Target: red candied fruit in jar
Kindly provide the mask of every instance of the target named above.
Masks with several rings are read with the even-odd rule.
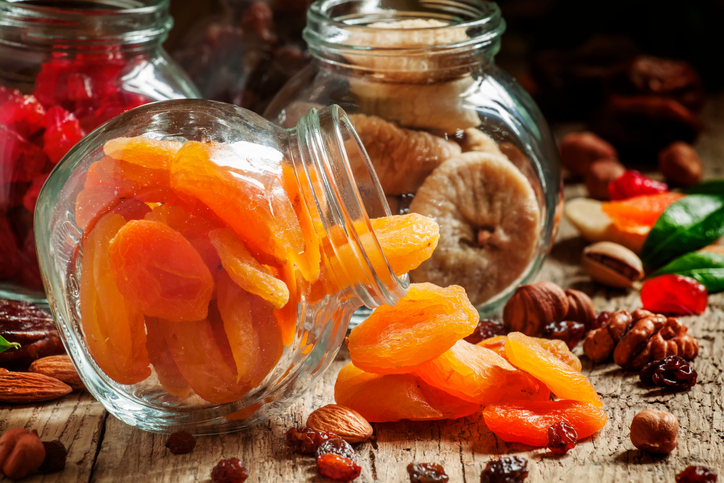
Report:
[[[48,176],[47,174],[40,174],[34,178],[30,186],[23,196],[23,205],[29,212],[33,213],[36,205],[39,194]]]
[[[8,220],[3,212],[0,212],[0,280],[14,276],[21,268],[21,257],[17,242],[16,236]]]
[[[643,308],[652,312],[670,315],[682,315],[701,314],[706,310],[708,298],[707,289],[700,283],[692,278],[673,274],[667,274],[652,278],[644,282],[641,291],[641,299]]]
[[[43,151],[39,147],[32,143],[15,131],[0,124],[0,161],[3,163],[10,163],[9,166],[0,166],[0,185],[4,185],[9,182],[30,182],[42,171],[45,166],[47,159]]]
[[[608,187],[609,195],[611,200],[621,200],[643,195],[650,195],[668,192],[668,187],[666,183],[656,181],[635,170],[626,170],[622,175],[609,183]]]
[[[1,85],[0,86],[0,105],[4,104],[12,98],[22,96],[20,90],[7,88]]]
[[[93,121],[96,127],[130,109],[140,106],[149,102],[148,98],[139,94],[119,91],[107,97],[101,101],[93,117]]]
[[[44,144],[43,149],[51,162],[58,163],[73,146],[84,137],[84,133],[77,118],[71,113],[59,106],[55,106],[48,109],[43,123],[46,129],[43,136]]]
[[[13,96],[0,106],[0,125],[8,126],[24,137],[29,137],[42,128],[43,121],[45,114],[45,110],[33,95],[26,95],[24,96]]]

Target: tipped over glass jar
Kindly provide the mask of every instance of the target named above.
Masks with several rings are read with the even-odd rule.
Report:
[[[36,241],[48,299],[66,348],[87,388],[115,417],[144,430],[167,432],[183,429],[196,434],[229,432],[270,419],[311,387],[336,356],[355,308],[394,304],[407,292],[410,255],[419,250],[427,256],[431,242],[423,240],[417,246],[396,242],[392,251],[384,249],[404,229],[420,233],[419,225],[396,226],[365,151],[345,113],[336,106],[311,111],[291,129],[283,129],[242,108],[212,101],[176,100],[142,106],[117,117],[82,140],[55,169],[40,193],[35,220]],[[433,226],[433,221],[411,214]],[[436,240],[436,228],[429,233]]]
[[[415,212],[432,217],[440,224],[440,241],[431,258],[409,274],[412,281],[462,285],[482,316],[496,312],[519,285],[532,279],[540,268],[555,236],[562,201],[560,167],[557,149],[546,122],[526,91],[494,63],[505,25],[496,3],[474,0],[427,1],[417,0],[316,0],[309,10],[304,35],[314,63],[287,83],[267,109],[264,116],[283,126],[292,126],[309,108],[337,104],[345,109],[366,148],[393,213]]]
[[[172,25],[168,0],[64,0],[48,1],[0,0],[0,297],[41,302],[45,299],[37,263],[32,222],[37,196],[49,173],[71,147],[85,135],[116,115],[134,107],[154,101],[198,96],[196,89],[160,47]]]

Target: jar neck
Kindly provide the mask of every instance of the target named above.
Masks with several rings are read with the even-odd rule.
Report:
[[[101,51],[128,52],[149,50],[159,47],[166,37],[173,24],[169,11],[169,0],[56,0],[52,1],[18,0],[0,0],[0,45],[26,49],[51,50],[72,54],[78,52],[84,53]]]
[[[327,262],[327,268],[342,272],[330,274],[338,279],[356,281],[350,285],[351,290],[364,305],[371,308],[384,304],[393,305],[405,295],[408,285],[407,277],[398,278],[390,268],[370,222],[371,218],[389,216],[390,212],[368,156],[349,119],[339,106],[333,105],[320,110],[311,109],[308,114],[299,120],[295,129],[290,130],[290,148],[291,162],[301,189],[302,196],[310,212],[318,214],[316,218],[323,226],[324,234],[318,233],[322,245],[323,263]]]
[[[500,38],[506,26],[496,3],[479,0],[447,0],[443,2],[432,2],[424,0],[318,0],[313,3],[308,12],[304,37],[313,56],[322,63],[351,69],[364,75],[407,74],[417,75],[421,69],[439,79],[441,70],[453,75],[470,71],[492,61],[500,46]],[[408,21],[406,28],[388,28],[386,23]],[[410,20],[424,20],[411,28]]]

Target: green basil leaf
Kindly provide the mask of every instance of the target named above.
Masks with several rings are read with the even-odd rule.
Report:
[[[666,274],[676,274],[690,277],[695,279],[704,285],[709,293],[714,293],[724,291],[724,255],[712,252],[692,252],[677,258],[655,272],[650,277]]]
[[[680,255],[700,249],[714,242],[724,234],[724,195],[696,194],[687,196],[669,206],[659,218],[647,237],[642,248],[642,260],[646,266],[657,267]]]
[[[20,344],[15,342],[11,342],[7,341],[4,337],[0,336],[0,352],[3,352],[11,348],[16,349],[20,348]]]
[[[724,195],[724,179],[720,179],[718,180],[712,180],[701,183],[683,190],[684,193],[691,194],[707,194]]]

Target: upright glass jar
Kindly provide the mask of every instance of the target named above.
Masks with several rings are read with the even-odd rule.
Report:
[[[395,303],[407,292],[407,278],[392,271],[369,219],[390,215],[385,199],[364,149],[343,111],[336,106],[310,112],[292,129],[283,129],[241,107],[211,101],[175,100],[139,107],[115,118],[79,142],[51,174],[38,199],[35,226],[40,265],[51,309],[68,352],[88,390],[117,418],[145,430],[162,432],[184,429],[196,434],[229,432],[272,418],[313,385],[333,360],[345,336],[349,320],[356,307]]]
[[[72,146],[86,134],[121,112],[151,101],[198,96],[195,88],[164,52],[161,45],[172,25],[168,10],[169,0],[64,0],[48,1],[0,0],[0,167],[0,297],[44,300],[36,258],[32,221],[37,195],[51,170]]]
[[[452,0],[441,2],[418,0],[316,0],[309,9],[304,37],[313,57],[313,64],[286,84],[265,112],[265,116],[283,126],[290,126],[311,107],[337,104],[346,110],[368,152],[393,212],[414,211],[437,219],[442,234],[432,258],[410,273],[411,281],[462,285],[483,316],[498,310],[518,284],[528,282],[539,270],[555,236],[562,201],[560,167],[556,146],[545,120],[528,94],[494,63],[505,25],[497,4],[476,0]]]

